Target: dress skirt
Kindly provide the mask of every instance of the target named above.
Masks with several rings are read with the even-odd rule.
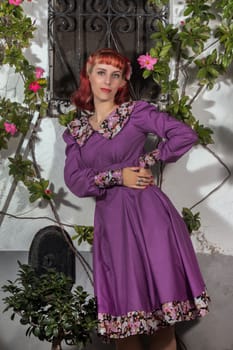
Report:
[[[153,334],[159,329],[177,323],[175,322],[190,320],[206,315],[208,311],[208,297],[188,231],[183,220],[167,196],[157,186],[151,186],[144,190],[136,190],[123,187],[110,190],[104,200],[97,200],[95,219],[94,250],[94,279],[95,293],[97,297],[99,326],[98,333],[106,339],[110,338],[115,339],[138,334]]]

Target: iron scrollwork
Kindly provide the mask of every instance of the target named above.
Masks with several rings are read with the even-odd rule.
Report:
[[[55,29],[61,32],[64,31],[68,31],[72,32],[75,30],[76,24],[75,13],[76,5],[76,1],[74,0],[57,0],[53,6],[52,7],[51,2],[49,8],[50,10],[49,15],[50,15],[48,19],[56,21],[52,24],[55,24]]]
[[[112,47],[124,54],[133,62],[133,71],[134,71],[132,83],[134,98],[143,97],[148,94],[150,87],[145,88],[145,81],[142,80],[140,71],[136,61],[137,56],[148,51],[152,44],[150,37],[151,33],[157,30],[157,20],[167,22],[168,14],[168,8],[166,7],[159,11],[149,5],[147,0],[55,0],[49,0],[49,28],[50,50],[50,88],[51,114],[62,106],[68,107],[70,96],[78,85],[79,73],[84,61],[89,54],[98,49],[104,47]]]

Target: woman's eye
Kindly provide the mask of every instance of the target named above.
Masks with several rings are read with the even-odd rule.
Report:
[[[103,71],[98,71],[97,74],[100,75],[104,75],[106,73]]]
[[[119,79],[120,78],[120,74],[116,73],[114,73],[113,76],[114,78]]]

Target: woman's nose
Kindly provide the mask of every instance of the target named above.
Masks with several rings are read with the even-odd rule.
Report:
[[[106,75],[105,78],[105,82],[108,86],[110,84],[111,80],[109,75]]]

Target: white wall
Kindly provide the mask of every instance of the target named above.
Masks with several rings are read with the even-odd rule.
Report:
[[[193,113],[200,122],[214,131],[214,144],[209,147],[232,172],[233,166],[233,160],[232,156],[233,144],[233,116],[232,112],[233,74],[233,65],[228,75],[219,80],[213,90],[205,90],[193,104]],[[209,152],[201,146],[197,146],[189,155],[191,161],[187,165],[184,158],[167,172],[167,179],[166,190],[170,196],[177,204],[178,208],[186,205],[180,193],[180,186],[174,185],[173,178],[186,179],[182,183],[182,190],[185,190],[185,195],[188,200],[187,206],[191,206],[207,195],[211,191],[220,185],[227,176],[227,171],[221,163]],[[233,205],[233,188],[232,184],[233,176],[231,175],[230,179],[218,190],[212,194],[209,198],[194,208],[193,212],[200,211],[202,227],[199,232],[195,233],[192,238],[197,251],[207,253],[219,252],[226,255],[233,255],[233,237],[232,233],[233,225],[233,217],[232,213]],[[178,25],[182,17],[185,1],[181,0],[170,1],[171,7],[171,22]],[[195,89],[191,86],[189,90],[190,94],[195,93]],[[188,174],[184,172],[183,166],[188,170]]]
[[[201,218],[202,226],[199,232],[195,233],[192,237],[196,250],[204,260],[208,258],[208,264],[216,258],[215,254],[219,253],[218,268],[215,275],[209,265],[206,267],[204,261],[202,267],[203,271],[209,279],[209,285],[213,287],[214,300],[212,305],[221,313],[222,305],[220,301],[222,297],[231,300],[230,286],[225,281],[222,286],[213,284],[217,280],[221,281],[224,275],[219,267],[223,261],[232,261],[233,251],[233,190],[232,177],[222,187],[193,210],[201,212]],[[57,206],[62,223],[71,224],[93,225],[94,203],[92,199],[79,199],[68,192],[63,182],[64,146],[61,135],[64,129],[58,124],[57,120],[48,117],[41,120],[38,130],[39,141],[36,146],[36,155],[44,177],[50,179],[59,195]],[[165,172],[163,189],[169,196],[180,211],[184,207],[189,207],[198,201],[225,178],[226,172],[223,166],[208,152],[198,145],[178,162],[167,166]],[[29,204],[27,190],[19,184],[10,199],[7,211],[11,214],[20,218],[5,217],[0,229],[0,242],[1,256],[16,251],[21,256],[23,251],[28,252],[32,239],[37,231],[45,226],[53,224],[46,217],[54,218],[51,210],[43,203]],[[213,90],[204,92],[194,104],[194,112],[200,121],[214,130],[214,144],[209,147],[232,169],[233,165],[232,151],[233,147],[233,118],[232,114],[233,78],[232,73],[220,81]],[[38,27],[32,47],[26,52],[32,64],[42,66],[48,74],[48,50],[46,29],[47,25],[47,0],[34,0],[30,3],[25,3],[25,8],[36,20]],[[0,349],[5,350],[11,350],[16,342],[18,350],[24,349],[48,349],[47,345],[30,340],[26,344],[23,335],[23,331],[19,331],[16,324],[10,326],[10,321],[6,321],[6,315],[0,324]],[[205,324],[208,329],[207,336],[204,328],[197,328],[198,339],[202,337],[203,344],[213,344],[208,347],[195,346],[194,335],[189,335],[191,350],[214,350],[216,341],[211,342],[203,338],[213,337],[211,329],[215,324],[219,324],[219,331],[227,342],[222,347],[216,344],[216,350],[229,350],[232,337],[229,331],[223,336],[224,329],[227,330],[230,319],[220,321],[215,310]],[[12,185],[12,179],[8,176],[7,157],[13,155],[18,140],[13,138],[10,150],[1,152],[0,165],[0,208],[4,207]],[[22,84],[12,76],[12,71],[6,68],[0,72],[0,93],[4,94],[7,86],[8,96],[21,100]],[[6,278],[14,278],[15,272],[13,266],[17,269],[16,257],[9,271],[2,265],[0,279],[2,285]],[[183,2],[177,0],[172,2],[172,19],[174,23],[180,19]],[[89,249],[88,245],[83,245],[79,250],[84,251]],[[12,327],[10,333],[5,332],[6,325]],[[233,277],[228,269],[227,281]],[[216,290],[219,294],[219,299],[216,304],[217,297]],[[35,219],[26,219],[28,217]],[[73,232],[67,229],[72,234]]]
[[[60,192],[57,201],[62,222],[69,224],[93,224],[94,203],[92,199],[79,199],[68,192],[63,183],[64,147],[62,136],[64,128],[59,125],[58,121],[48,117],[41,120],[38,129],[39,140],[36,146],[36,155],[42,170],[42,175],[54,184],[55,192]],[[202,146],[197,146],[179,161],[175,164],[168,165],[166,169],[163,189],[170,197],[181,212],[182,207],[189,207],[196,203],[211,190],[220,184],[227,174],[223,166],[208,152]],[[233,244],[232,231],[233,225],[232,206],[232,178],[224,186],[195,208],[193,212],[200,211],[202,224],[200,231],[193,235],[193,241],[198,252],[210,253],[214,250],[229,255],[233,255]],[[213,90],[204,92],[194,104],[194,112],[197,117],[204,125],[209,126],[214,130],[214,138],[215,144],[209,147],[231,168],[233,161],[231,156],[233,127],[232,106],[231,96],[233,91],[232,74],[218,83]],[[21,219],[5,217],[0,230],[0,249],[7,250],[28,250],[32,239],[37,230],[52,223],[46,219],[34,220],[32,229],[31,220],[21,218],[26,217],[54,217],[46,203],[39,203],[29,204],[27,190],[19,183],[11,199],[7,211]],[[25,8],[36,21],[38,27],[33,44],[27,51],[27,56],[31,63],[43,67],[48,75],[48,44],[46,31],[47,25],[47,0],[39,1],[25,2]],[[12,140],[12,146],[10,150],[1,153],[0,192],[0,207],[4,206],[11,187],[12,179],[8,176],[7,157],[14,153],[16,140]],[[8,94],[17,99],[21,99],[20,81],[16,81],[12,74],[4,70],[2,74],[0,93],[7,87]],[[179,22],[183,6],[182,1],[172,2],[171,13],[173,23]],[[85,244],[81,249],[89,249]]]
[[[0,231],[0,250],[28,250],[33,237],[38,230],[43,227],[53,223],[45,218],[48,217],[54,219],[52,212],[45,202],[41,203],[36,202],[32,204],[28,202],[28,192],[22,184],[19,184],[12,195],[12,179],[8,174],[8,157],[13,156],[17,146],[21,139],[19,138],[13,138],[10,144],[10,149],[6,151],[1,151],[0,162],[1,167],[0,174],[0,208],[5,210],[4,206],[8,203],[7,212],[20,218],[5,217],[2,223]],[[42,119],[38,127],[38,137],[39,141],[36,147],[36,156],[42,169],[42,176],[51,181],[54,186],[54,191],[59,194],[56,198],[57,207],[61,216],[62,222],[69,224],[86,224],[93,225],[93,219],[94,203],[92,199],[86,199],[78,200],[64,188],[63,174],[64,154],[64,143],[62,139],[62,134],[65,128],[60,126],[57,120],[48,118]],[[38,29],[35,33],[34,39],[30,48],[26,50],[26,55],[30,63],[42,67],[45,71],[45,75],[49,74],[48,44],[47,29],[47,0],[24,2],[25,11],[35,20]],[[16,76],[13,70],[8,67],[4,67],[0,72],[1,76],[0,83],[0,95],[18,101],[22,101],[22,81],[19,76]],[[90,249],[87,245],[83,243],[81,250]],[[27,136],[23,144],[23,150],[27,145]],[[70,234],[74,234],[73,229]]]

